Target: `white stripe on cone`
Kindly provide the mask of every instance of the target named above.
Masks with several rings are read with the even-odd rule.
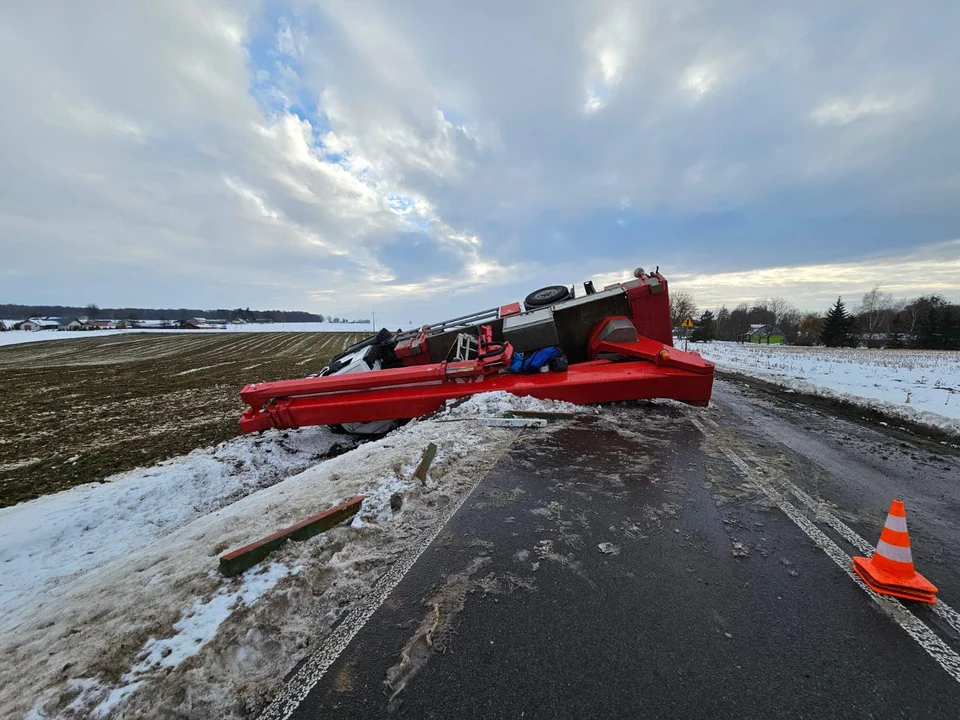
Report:
[[[912,563],[912,557],[910,548],[897,546],[892,545],[880,539],[876,549],[876,553],[896,562],[907,563]]]
[[[896,531],[907,533],[907,526],[906,519],[907,518],[893,515],[888,515],[885,525],[886,528]]]

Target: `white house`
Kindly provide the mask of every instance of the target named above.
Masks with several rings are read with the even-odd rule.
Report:
[[[19,329],[27,331],[56,330],[60,327],[59,319],[46,317],[34,317],[19,324]]]

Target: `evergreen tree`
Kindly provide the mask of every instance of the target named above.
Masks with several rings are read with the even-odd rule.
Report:
[[[716,320],[716,337],[721,340],[733,340],[737,338],[731,336],[730,327],[730,312],[726,306],[722,306],[719,311]]]
[[[709,341],[715,339],[716,335],[715,321],[713,313],[706,309],[702,314],[698,325],[691,334],[690,339],[693,341]]]
[[[822,343],[828,347],[839,347],[852,345],[851,328],[851,317],[847,312],[842,299],[838,297],[836,304],[829,310],[824,321],[823,328],[820,336]]]

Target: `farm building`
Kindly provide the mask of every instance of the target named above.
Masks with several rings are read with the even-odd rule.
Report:
[[[55,330],[59,329],[60,325],[59,319],[47,317],[35,317],[15,324],[13,329],[28,331]]]
[[[219,319],[197,318],[192,318],[181,323],[183,328],[196,329],[224,328],[227,324],[228,320]]]
[[[87,324],[88,319],[85,317],[74,318],[60,328],[69,331],[80,331],[88,329]]]
[[[94,330],[112,329],[116,328],[116,322],[112,320],[87,320],[85,324],[87,329]]]
[[[767,324],[753,324],[745,335],[744,338],[746,342],[760,344],[784,344],[784,334],[782,330],[775,326]]]

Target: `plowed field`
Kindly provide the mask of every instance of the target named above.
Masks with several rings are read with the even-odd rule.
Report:
[[[155,462],[238,435],[237,421],[243,408],[238,391],[247,383],[301,377],[319,370],[329,358],[366,335],[362,333],[197,333],[118,334],[114,337],[81,338],[57,342],[37,342],[0,348],[0,508]]]

